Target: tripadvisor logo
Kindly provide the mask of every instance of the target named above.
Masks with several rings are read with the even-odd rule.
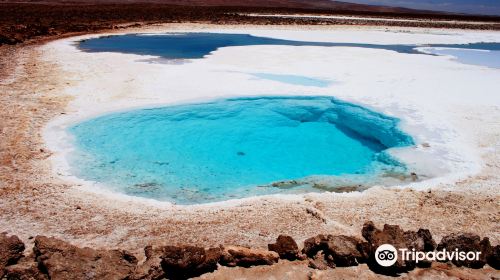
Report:
[[[397,251],[395,247],[389,244],[384,244],[380,246],[376,250],[375,254],[375,258],[378,264],[382,266],[387,267],[392,266],[396,262],[398,258],[397,255]]]
[[[478,261],[480,257],[481,252],[477,252],[469,251],[470,252],[459,251],[457,248],[453,251],[448,251],[445,249],[438,251],[433,251],[427,252],[417,251],[414,249],[400,248],[399,253],[403,261],[414,261],[417,263],[420,261],[450,261],[454,260],[458,261]],[[398,251],[395,247],[389,244],[383,244],[376,249],[375,255],[375,259],[378,264],[382,266],[387,267],[391,266],[395,264],[398,258]]]

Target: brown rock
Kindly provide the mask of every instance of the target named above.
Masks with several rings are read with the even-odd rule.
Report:
[[[281,259],[287,259],[292,261],[300,258],[299,249],[297,244],[293,238],[289,236],[285,235],[279,235],[276,241],[276,243],[272,244],[268,244],[268,249],[271,251],[277,252],[279,255]]]
[[[5,278],[8,280],[49,280],[48,276],[40,270],[34,256],[30,256],[21,259],[16,265],[8,266],[5,270]]]
[[[217,269],[217,263],[221,257],[222,252],[220,248],[215,248],[205,249],[200,247],[188,246],[166,246],[162,248],[161,265],[168,279],[186,279],[191,277],[195,277],[207,272],[211,272]]]
[[[372,253],[372,251],[371,244],[368,242],[360,242],[357,246],[358,251],[360,252],[364,261],[368,261],[369,258]]]
[[[1,233],[0,236],[0,279],[3,276],[5,267],[9,265],[14,264],[22,257],[25,248],[24,244],[16,235],[8,237],[6,233]]]
[[[318,252],[324,249],[325,241],[327,240],[327,236],[321,234],[314,237],[309,238],[304,241],[304,247],[302,251],[304,254],[311,258],[315,256]]]
[[[325,256],[325,260],[330,267],[341,266],[354,266],[360,263],[366,262],[368,251],[370,251],[368,243],[364,243],[360,240],[354,237],[346,236],[342,235],[338,236],[328,235],[319,235],[305,240],[304,245],[303,253],[310,257],[317,258],[319,251]]]
[[[130,278],[132,280],[154,280],[161,279],[165,278],[165,274],[163,269],[161,266],[161,257],[163,253],[163,248],[159,247],[153,248],[152,246],[148,246],[144,248],[146,259],[142,264],[137,266],[133,274]]]
[[[423,240],[423,250],[426,252],[434,251],[437,247],[437,245],[435,241],[432,236],[432,235],[428,229],[419,229],[417,233],[419,237]]]
[[[404,236],[407,248],[410,250],[415,249],[415,251],[420,251],[425,252],[434,251],[436,248],[436,243],[433,238],[429,230],[425,229],[419,229],[419,232],[409,231],[404,232]],[[430,267],[433,262],[425,260],[417,262],[407,260],[406,262],[407,266],[412,268],[416,266],[421,267]]]
[[[405,232],[397,225],[391,225],[385,224],[382,231],[378,229],[373,227],[373,222],[369,222],[364,225],[362,233],[366,240],[370,242],[372,246],[374,245],[378,246],[383,244],[402,245],[401,248],[405,248],[406,244],[404,236]],[[365,228],[370,229],[365,231]]]
[[[375,227],[375,226],[373,222],[372,221],[368,221],[364,223],[362,230],[362,235],[371,245],[374,241],[374,239],[375,233],[381,232]]]
[[[89,248],[79,248],[68,243],[54,238],[50,238],[43,236],[36,236],[35,241],[34,252],[40,268],[48,274],[50,279],[54,280],[63,279],[61,280],[96,279],[123,279],[129,277],[133,272],[137,263],[137,259],[132,255],[125,251],[117,250],[96,250]]]
[[[326,257],[322,251],[320,251],[311,259],[309,261],[308,266],[314,269],[322,270],[326,270],[332,266],[334,264],[330,263],[330,264],[326,261]],[[331,267],[334,268],[334,267],[335,266]]]
[[[279,261],[279,254],[273,251],[269,251],[260,249],[252,249],[244,247],[236,246],[223,246],[223,253],[220,262],[221,265],[228,266],[232,267],[237,266],[247,267],[259,265],[271,265]]]
[[[487,257],[487,262],[491,267],[495,269],[500,270],[500,245],[497,245],[491,249],[490,253]]]
[[[471,268],[482,268],[486,263],[487,256],[492,254],[490,254],[492,250],[491,245],[488,238],[481,240],[479,236],[474,234],[466,233],[461,234],[453,234],[443,237],[437,248],[438,251],[445,249],[449,252],[454,252],[457,248],[459,252],[481,252],[479,260],[460,260],[454,259],[450,262],[460,267],[463,266]]]
[[[342,235],[337,236],[331,235],[323,235],[322,234],[312,237],[304,241],[304,249],[301,251],[309,257],[318,261],[318,256],[322,255],[324,256],[324,260],[329,267],[346,266],[355,266],[366,261],[371,249],[369,243],[364,243],[360,240],[354,237]]]
[[[369,242],[371,247],[368,251],[370,251],[370,256],[368,259],[368,266],[374,271],[381,274],[394,275],[414,269],[416,265],[416,262],[412,260],[403,261],[402,255],[399,253],[399,249],[414,249],[417,251],[433,251],[436,246],[432,236],[429,231],[425,229],[421,229],[417,232],[411,231],[404,231],[397,225],[391,225],[385,224],[383,230],[377,229],[373,223],[370,221],[364,224],[362,231],[363,237]],[[375,252],[378,247],[384,244],[389,244],[395,247],[398,252],[398,258],[395,264],[389,267],[381,267],[375,260]],[[431,263],[421,262],[418,266],[429,266]]]
[[[326,242],[326,247],[325,254],[332,256],[334,264],[339,267],[355,266],[366,261],[363,257],[363,254],[357,249],[361,241],[354,237],[341,235],[339,236],[330,236]]]
[[[363,237],[371,244],[371,254],[368,263],[371,270],[378,273],[389,275],[396,275],[409,270],[405,261],[403,261],[401,254],[398,254],[398,258],[395,264],[389,267],[383,267],[378,264],[375,259],[375,251],[380,245],[389,244],[393,246],[398,250],[403,248],[407,248],[404,235],[404,231],[398,226],[384,224],[384,229],[382,230],[377,229],[372,222],[368,222],[363,225],[362,233]]]

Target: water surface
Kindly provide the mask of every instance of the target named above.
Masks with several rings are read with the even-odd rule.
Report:
[[[424,50],[429,53],[437,55],[441,55],[452,56],[458,61],[464,64],[478,65],[493,68],[500,68],[500,50],[488,50],[468,48],[459,48],[437,47],[433,47],[431,48],[425,48]]]
[[[441,48],[449,48],[467,50],[479,50],[492,51],[488,56],[470,55],[468,51],[458,54],[459,61],[469,64],[496,67],[496,63],[488,63],[489,59],[499,60],[500,43],[443,44],[420,45],[398,44],[370,44],[304,41],[287,40],[255,36],[247,34],[205,33],[166,33],[164,34],[136,34],[116,35],[89,39],[80,41],[78,45],[80,49],[89,52],[115,52],[156,56],[168,59],[200,59],[222,47],[261,45],[307,46],[332,47],[352,47],[388,50],[406,54],[440,55],[439,51],[432,54],[421,52],[416,48],[420,47]]]
[[[251,73],[251,75],[257,78],[261,79],[274,81],[287,84],[304,86],[324,88],[330,86],[332,82],[328,80],[324,79],[310,77],[298,75],[277,74],[269,73]]]
[[[339,101],[330,97],[257,97],[253,98],[225,99],[201,104],[191,104],[116,113],[85,121],[70,128],[69,132],[74,136],[77,149],[70,157],[73,173],[84,179],[103,183],[117,192],[186,204],[210,202],[263,194],[311,191],[311,186],[318,185],[313,178],[331,178],[353,176],[370,178],[405,170],[403,166],[385,153],[388,148],[413,145],[411,137],[399,130],[397,120],[355,105]],[[322,189],[329,188],[324,183]]]
[[[84,50],[90,52],[116,52],[157,56],[170,59],[199,59],[222,47],[248,46],[255,45],[273,45],[296,46],[344,47],[357,47],[392,50],[402,53],[417,53],[413,46],[407,45],[387,45],[344,43],[317,42],[288,40],[254,36],[246,34],[204,33],[167,33],[154,35],[136,34],[119,35],[95,38],[81,41],[78,46]]]

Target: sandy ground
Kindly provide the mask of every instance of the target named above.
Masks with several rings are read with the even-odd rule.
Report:
[[[206,245],[231,244],[265,247],[280,234],[288,234],[300,241],[320,233],[343,234],[359,236],[362,224],[371,219],[379,226],[385,223],[401,225],[405,229],[429,228],[437,240],[453,232],[470,232],[489,237],[494,245],[500,242],[500,200],[499,185],[500,103],[494,93],[500,76],[500,71],[459,64],[447,58],[432,60],[421,56],[409,58],[414,67],[405,70],[407,76],[395,76],[391,88],[375,89],[371,85],[387,75],[403,72],[399,63],[403,55],[385,51],[383,59],[393,65],[389,73],[369,64],[356,64],[352,57],[373,58],[373,50],[345,50],[336,56],[331,52],[327,59],[354,63],[342,76],[345,81],[336,91],[337,96],[369,106],[388,114],[402,117],[405,129],[418,133],[417,141],[431,144],[430,151],[415,150],[424,161],[439,154],[441,169],[434,173],[415,162],[415,168],[435,178],[415,185],[399,188],[374,187],[362,193],[335,194],[331,193],[287,196],[267,196],[213,204],[186,207],[110,193],[72,178],[65,168],[63,157],[68,146],[64,142],[63,128],[71,122],[107,111],[151,104],[179,102],[203,97],[187,94],[200,87],[208,89],[205,97],[226,96],[230,86],[211,87],[210,76],[204,76],[205,81],[193,82],[182,88],[174,83],[185,83],[181,73],[193,70],[216,70],[218,65],[230,65],[234,68],[252,70],[251,59],[230,60],[237,48],[222,49],[202,61],[183,64],[182,68],[172,69],[173,65],[139,62],[137,56],[118,54],[86,54],[75,51],[67,39],[42,46],[27,47],[17,50],[9,59],[11,72],[0,81],[0,189],[0,230],[15,234],[28,244],[35,235],[55,236],[79,245],[113,248],[118,247],[138,252],[147,244],[195,244]],[[478,32],[465,35],[455,30],[447,39],[461,41],[498,38],[499,34]],[[391,36],[402,35],[405,42],[411,40],[407,29],[393,29],[388,39],[369,32],[361,38],[392,41]],[[273,62],[281,63],[276,52],[293,50],[261,47],[256,47],[265,54],[263,58],[277,57]],[[222,27],[171,25],[154,28],[148,31]],[[361,71],[368,80],[349,84],[349,71]],[[444,94],[426,93],[419,79],[432,79],[428,86]],[[160,82],[160,76],[176,70],[176,82]],[[355,96],[351,94],[362,87],[373,89],[372,95]],[[269,83],[249,87],[244,94],[270,87]],[[314,52],[307,50],[301,55],[294,54],[297,61],[314,56]],[[430,66],[449,71],[442,74],[425,72]],[[428,30],[410,30],[429,41]],[[135,82],[136,75],[147,68],[152,72]],[[159,94],[164,88],[178,89],[174,94]],[[340,30],[337,39],[349,36],[345,30]],[[303,65],[290,63],[290,68],[305,69]],[[283,87],[274,87],[277,91],[294,90]],[[119,79],[114,83],[106,82],[110,77]],[[422,102],[433,98],[434,105]],[[332,75],[343,74],[332,69]],[[436,74],[442,81],[432,80]],[[351,272],[354,278],[360,272]]]
[[[271,279],[322,280],[361,279],[369,280],[374,279],[430,279],[434,280],[439,279],[467,279],[471,280],[480,279],[494,279],[498,278],[499,273],[493,269],[489,267],[480,270],[476,270],[464,268],[453,268],[443,264],[434,264],[431,268],[421,269],[416,269],[397,278],[390,276],[386,276],[375,274],[364,264],[354,267],[332,269],[324,271],[315,270],[307,267],[307,262],[297,262],[281,261],[277,264],[269,267],[263,266],[248,268],[233,268],[221,267],[216,271],[212,273],[203,275],[196,279],[205,280],[230,280],[237,279],[241,280],[260,279]]]
[[[241,14],[243,15],[255,17],[265,17],[288,18],[293,18],[316,19],[335,19],[354,20],[369,21],[392,22],[416,22],[414,23],[422,22],[443,23],[456,24],[473,25],[488,24],[488,22],[474,21],[447,20],[433,20],[417,19],[395,18],[373,17],[348,16],[328,15],[299,14],[266,14],[251,13],[247,14]]]

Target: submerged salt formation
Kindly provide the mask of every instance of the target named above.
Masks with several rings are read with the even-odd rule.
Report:
[[[391,148],[413,145],[413,139],[398,128],[399,120],[372,111],[360,106],[340,101],[330,97],[257,97],[219,100],[213,102],[138,110],[101,116],[73,126],[70,131],[75,137],[76,150],[71,159],[75,174],[85,179],[105,183],[119,192],[187,204],[217,201],[263,194],[328,190],[351,184],[369,184],[379,180],[380,176],[391,172],[405,172],[404,166],[385,152]],[[286,187],[277,187],[280,181],[289,182]]]

